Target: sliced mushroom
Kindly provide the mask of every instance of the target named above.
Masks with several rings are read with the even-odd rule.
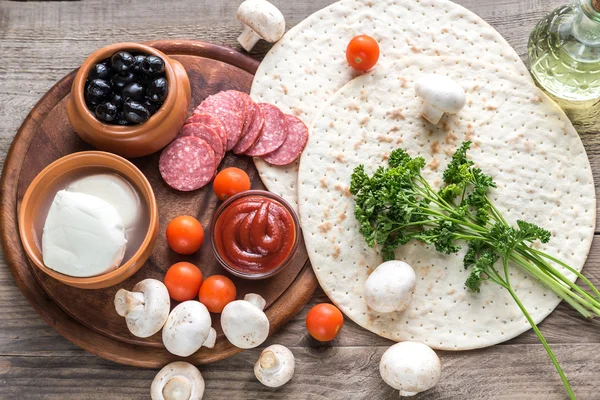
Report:
[[[211,326],[211,317],[206,307],[201,303],[197,301],[186,301],[181,303],[172,310],[163,329],[162,335],[163,343],[168,351],[178,356],[187,357],[194,353],[202,347],[213,348],[215,344],[216,336],[216,331]]]
[[[263,39],[268,42],[273,43],[279,40],[283,35],[285,31],[285,19],[281,12],[272,4],[265,0],[245,0],[239,7],[237,13],[237,18],[244,26],[242,33],[239,37],[238,41],[246,51],[250,51],[259,39]]]
[[[397,311],[404,311],[411,302],[416,283],[416,276],[414,271],[410,265],[404,262],[395,260],[391,260],[381,264],[370,274],[365,283],[365,289],[364,294],[367,305],[376,312],[387,313]]]
[[[400,391],[401,396],[409,397],[432,388],[438,383],[441,375],[441,366],[439,358],[433,350],[425,344],[414,342],[402,342],[394,345],[387,349],[383,355],[380,362],[380,375],[385,382],[392,387]]]
[[[153,279],[145,279],[136,284],[131,292],[121,288],[116,294],[114,301],[115,309],[119,315],[125,317],[128,328],[133,335],[143,338],[151,336],[159,331],[164,325],[169,314],[170,306],[170,300],[168,291],[165,285],[160,281]]]
[[[241,300],[234,301],[226,305],[221,314],[221,325],[224,333],[228,340],[235,346],[239,348],[246,349],[257,347],[265,341],[269,332],[269,321],[263,310],[266,304],[265,300],[260,295],[254,294],[248,294]]]
[[[199,370],[194,366],[186,362],[179,361],[168,364],[158,372],[153,381],[151,387],[151,400],[201,400],[203,396],[205,388],[205,384],[202,376]]]
[[[293,377],[295,366],[295,360],[291,351],[286,347],[281,345],[275,344],[264,349],[254,366],[254,372],[257,379],[264,385],[268,387],[280,387],[289,381]]]
[[[440,120],[444,113],[456,114],[463,108],[466,102],[466,98],[464,90],[456,81],[446,76],[431,74],[422,76],[416,83],[415,88],[416,95],[423,99],[423,103],[420,112],[421,116],[433,124],[437,124]]]

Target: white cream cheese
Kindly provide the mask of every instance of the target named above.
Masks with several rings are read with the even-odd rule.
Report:
[[[120,215],[126,230],[128,231],[133,228],[140,218],[140,199],[136,191],[127,181],[116,174],[104,173],[86,176],[71,183],[67,186],[66,190],[73,192],[79,192],[95,196],[107,202],[115,208]]]
[[[56,195],[49,210],[44,226],[42,238],[42,247],[44,264],[55,271],[74,277],[89,277],[99,275],[115,269],[120,266],[124,256],[127,242],[122,218],[112,205],[98,197],[83,193],[70,192],[65,190],[60,190]]]

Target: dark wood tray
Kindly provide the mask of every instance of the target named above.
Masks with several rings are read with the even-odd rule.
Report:
[[[146,339],[138,338],[130,334],[123,319],[114,311],[113,298],[117,290],[122,287],[130,289],[139,281],[146,278],[162,279],[169,266],[178,261],[189,261],[199,266],[205,276],[226,273],[214,258],[208,236],[199,252],[191,256],[177,255],[168,248],[164,234],[168,222],[177,215],[186,214],[196,216],[205,228],[209,227],[211,217],[219,203],[210,186],[190,193],[175,192],[163,182],[158,171],[158,153],[132,161],[148,178],[153,187],[159,207],[160,221],[159,236],[153,254],[140,271],[123,283],[111,288],[96,290],[86,290],[69,287],[46,275],[30,263],[23,249],[18,235],[17,216],[19,205],[29,184],[42,169],[55,160],[69,153],[92,149],[72,131],[66,113],[66,104],[75,72],[74,70],[47,92],[29,114],[18,131],[6,159],[0,184],[1,216],[0,227],[2,243],[9,267],[22,293],[46,322],[73,343],[99,356],[119,363],[142,367],[160,368],[169,362],[182,358],[169,354],[163,346],[160,333]],[[189,112],[206,97],[222,90],[232,89],[249,92],[258,61],[231,49],[197,41],[167,40],[148,43],[181,62],[187,70],[192,88],[192,100]],[[266,313],[271,323],[271,333],[277,330],[302,308],[317,287],[317,281],[310,266],[304,244],[302,241],[294,260],[280,275],[261,281],[249,281],[232,277],[238,289],[238,298],[249,292],[260,293],[267,301]],[[223,359],[240,351],[229,343],[220,329],[219,315],[213,315],[213,325],[219,332],[215,349],[202,349],[185,360],[196,364],[204,364]],[[220,169],[231,166],[242,168],[250,175],[253,189],[265,189],[250,157],[235,156],[231,152],[221,164]]]

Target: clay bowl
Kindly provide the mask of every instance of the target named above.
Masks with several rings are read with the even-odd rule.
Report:
[[[191,98],[191,91],[189,79],[182,64],[152,47],[135,43],[119,43],[99,49],[87,58],[75,76],[70,97],[67,104],[67,113],[71,124],[78,135],[85,141],[98,149],[118,154],[124,157],[139,157],[151,154],[163,148],[175,138],[183,125],[187,115],[187,111]],[[124,126],[105,124],[96,119],[95,115],[87,108],[84,98],[84,90],[86,81],[90,68],[96,63],[111,56],[116,52],[121,50],[144,53],[161,57],[165,62],[165,72],[168,83],[168,95],[161,108],[144,123],[130,126]]]
[[[127,279],[140,269],[152,253],[158,232],[158,213],[156,200],[151,185],[139,169],[125,159],[114,154],[97,151],[86,151],[67,155],[55,161],[40,172],[29,186],[20,205],[18,218],[20,238],[26,253],[35,266],[52,277],[67,285],[84,289],[96,289],[109,287],[117,284]],[[117,173],[129,180],[147,205],[149,225],[147,233],[140,246],[130,259],[115,270],[105,274],[92,277],[74,277],[62,274],[46,267],[40,250],[39,239],[45,218],[45,214],[58,188],[56,182],[68,178],[69,174],[77,174],[90,168]]]

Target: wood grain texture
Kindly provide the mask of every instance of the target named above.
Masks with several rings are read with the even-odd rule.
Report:
[[[3,160],[17,129],[34,104],[55,82],[83,61],[86,56],[102,45],[125,40],[142,41],[167,38],[191,38],[239,48],[236,40],[241,28],[233,16],[240,1],[183,0],[179,1],[137,0],[122,2],[115,0],[87,0],[79,2],[0,2],[0,119],[0,159]],[[148,399],[149,387],[155,371],[120,366],[89,354],[62,338],[39,317],[19,292],[5,264],[0,259],[0,399]],[[377,337],[347,321],[338,339],[329,347],[323,347],[308,338],[303,321],[310,306],[327,300],[320,289],[304,309],[265,344],[280,343],[292,348],[298,361],[298,371],[290,385],[278,390],[265,389],[254,380],[251,369],[259,350],[247,351],[224,361],[201,367],[207,383],[206,399],[397,399],[398,395],[380,380],[377,369],[380,355],[391,342]],[[439,387],[417,399],[536,399],[566,399],[559,379],[535,335],[530,331],[504,344],[481,350],[457,353],[441,353],[444,371]],[[540,325],[571,381],[579,399],[598,399],[600,388],[597,377],[600,366],[600,322],[582,320],[563,304]],[[561,0],[455,0],[479,15],[498,30],[525,60],[528,33],[544,14],[565,1]],[[271,0],[283,11],[290,28],[311,13],[329,4],[332,0]],[[596,182],[600,184],[600,136],[595,132],[580,131],[593,169]],[[600,283],[600,241],[595,241],[584,271],[596,285]],[[258,58],[265,54],[269,47],[262,42],[255,48]]]

